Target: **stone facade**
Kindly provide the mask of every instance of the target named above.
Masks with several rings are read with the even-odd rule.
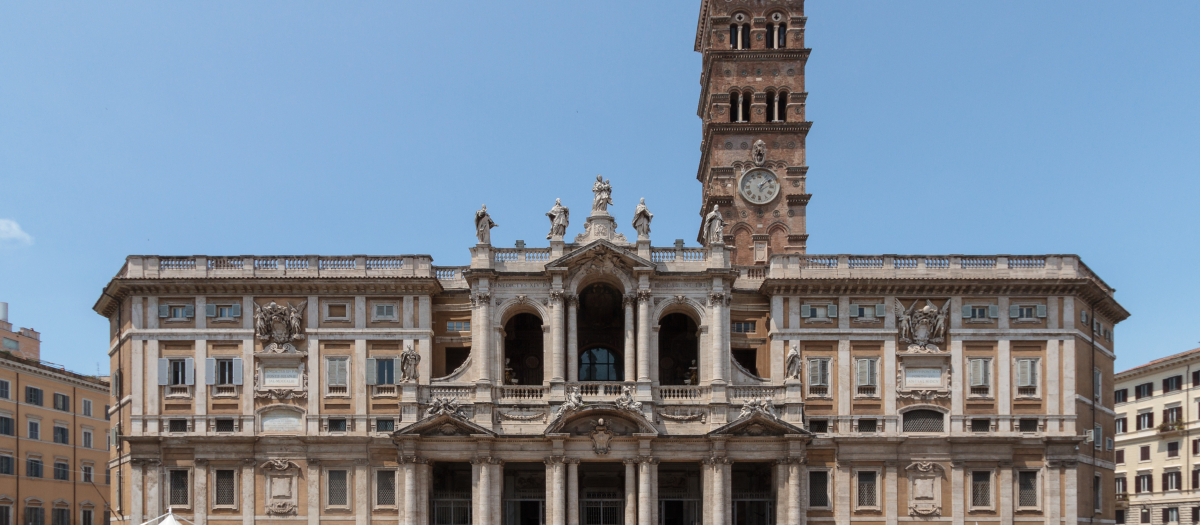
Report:
[[[1200,426],[1196,426],[1197,414],[1196,392],[1200,389],[1200,348],[1162,358],[1115,375],[1115,409],[1117,422],[1115,440],[1117,523],[1194,523],[1200,520],[1200,465],[1196,464],[1200,455]]]
[[[357,523],[532,525],[727,525],[922,521],[1074,523],[1113,520],[1112,497],[1092,498],[1093,479],[1112,487],[1112,451],[1086,448],[1084,429],[1113,427],[1111,395],[1090,398],[1094,376],[1111,385],[1114,324],[1128,317],[1108,286],[1074,255],[811,255],[805,253],[804,209],[803,26],[801,1],[703,3],[696,47],[706,55],[701,111],[705,123],[701,247],[653,246],[650,209],[638,208],[629,231],[607,210],[612,184],[598,177],[582,229],[570,230],[569,209],[550,207],[549,247],[492,247],[486,206],[474,215],[476,243],[467,266],[434,266],[430,256],[130,256],[94,307],[111,321],[111,357],[120,417],[113,502],[130,525],[172,509],[197,523]],[[749,97],[748,121],[730,118],[732,92]],[[735,35],[741,47],[717,51]],[[780,121],[779,91],[789,92]]]

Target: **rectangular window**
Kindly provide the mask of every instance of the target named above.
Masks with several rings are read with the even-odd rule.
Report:
[[[1177,441],[1167,442],[1167,458],[1178,458],[1179,456],[1180,443]]]
[[[32,440],[40,440],[40,422],[36,420],[29,420],[28,423],[28,432],[27,437]]]
[[[1192,371],[1192,375],[1191,379],[1193,387],[1200,387],[1200,370]],[[1198,516],[1194,513],[1195,518],[1194,521],[1200,518],[1200,516]]]
[[[829,424],[828,420],[824,419],[811,419],[808,423],[808,430],[814,433],[827,433],[829,430]]]
[[[82,446],[85,448],[93,448],[93,434],[91,430],[82,430]]]
[[[970,319],[989,319],[989,309],[987,305],[972,305],[964,308],[964,317]]]
[[[1016,360],[1017,368],[1017,394],[1020,396],[1036,396],[1038,393],[1038,367],[1039,359],[1035,358],[1022,358]]]
[[[1182,389],[1182,376],[1180,375],[1165,378],[1162,380],[1163,386],[1163,393],[1173,392]]]
[[[94,513],[92,509],[82,509],[81,512],[81,516],[80,525],[93,525],[93,515]]]
[[[348,303],[327,303],[324,305],[325,309],[325,321],[350,321],[349,307],[350,308]]]
[[[86,483],[90,483],[94,481],[93,476],[94,470],[91,465],[82,465],[81,468],[81,473],[82,481]]]
[[[330,418],[328,421],[328,430],[331,432],[347,432],[347,420],[344,418]]]
[[[1021,305],[1017,307],[1017,319],[1032,319],[1036,318],[1035,311],[1036,313],[1036,307],[1032,305]]]
[[[1182,489],[1182,477],[1180,471],[1172,471],[1170,472],[1164,472],[1162,475],[1163,490],[1168,491],[1177,491]]]
[[[393,432],[395,428],[395,421],[392,419],[381,419],[376,420],[376,432]]]
[[[828,490],[829,486],[829,471],[809,471],[809,507],[830,507]]]
[[[1163,521],[1166,523],[1179,523],[1179,511],[1178,507],[1169,507],[1164,509],[1163,510]]]
[[[69,429],[65,427],[59,426],[55,426],[53,429],[53,442],[61,444],[69,444]]]
[[[1123,403],[1127,402],[1128,396],[1128,389],[1119,389],[1114,392],[1114,403]]]
[[[1034,471],[1020,471],[1018,474],[1018,507],[1036,507],[1038,504],[1038,472]]]
[[[43,393],[41,389],[33,387],[27,386],[25,390],[25,402],[31,405],[42,406],[43,402]]]
[[[1192,455],[1200,455],[1200,439],[1192,439]]]
[[[185,419],[171,419],[168,423],[168,431],[174,433],[186,433],[188,430],[188,421]]]
[[[1114,419],[1115,433],[1119,434],[1127,432],[1127,419],[1123,417]]]
[[[1174,424],[1179,422],[1182,418],[1182,407],[1174,407],[1170,408],[1163,409],[1163,424]]]
[[[168,359],[169,373],[169,385],[175,386],[188,385],[187,376],[187,359]]]
[[[19,351],[19,342],[16,340],[8,338],[3,338],[3,349],[11,351]]]
[[[981,419],[977,418],[971,420],[971,432],[990,432],[991,428],[991,419]]]
[[[348,395],[349,369],[348,371],[349,362],[348,357],[331,357],[326,359],[326,378],[328,393],[332,395]]]
[[[221,433],[231,433],[235,432],[235,423],[233,419],[227,418],[222,418],[215,421],[215,428],[216,432]]]
[[[1140,523],[1148,524],[1151,523],[1150,515],[1150,511],[1148,507],[1142,507],[1139,512],[1140,516]]]
[[[1125,451],[1122,449],[1115,452],[1115,462],[1118,464],[1125,464]]]
[[[1147,445],[1142,445],[1139,450],[1139,461],[1150,461],[1150,447]]]
[[[64,394],[56,393],[53,396],[53,408],[60,411],[69,412],[71,411],[70,398]]]
[[[396,359],[392,358],[375,358],[375,385],[395,385],[395,369]]]
[[[44,509],[39,506],[29,506],[27,505],[25,509],[25,518],[24,525],[44,525],[45,521],[44,516]]]
[[[1191,488],[1193,489],[1200,488],[1200,470],[1193,469],[1191,473]],[[1194,515],[1195,518],[1200,519],[1200,515]]]
[[[1027,418],[1018,420],[1018,428],[1020,432],[1025,433],[1029,433],[1038,432],[1039,420],[1030,418]]]
[[[1115,490],[1115,494],[1125,494],[1127,489],[1126,484],[1126,478],[1123,476],[1114,478]]]
[[[10,386],[10,382],[7,380],[0,380],[0,399],[11,399]]]
[[[215,359],[216,369],[216,385],[235,385],[235,360],[231,358],[226,359]]]
[[[30,458],[27,461],[27,477],[36,478],[43,478],[43,464],[40,459]]]
[[[756,322],[752,321],[745,322],[732,322],[732,333],[755,333],[756,329]]]
[[[61,480],[65,481],[69,480],[70,469],[68,464],[64,462],[55,462],[53,469],[53,476],[55,480]]]
[[[0,505],[0,525],[13,525],[12,518],[12,505]]]
[[[376,304],[374,307],[374,318],[377,320],[393,320],[397,318],[396,313],[396,304]]]
[[[983,358],[972,358],[969,362],[970,395],[990,396],[990,391],[991,359]]]
[[[236,479],[234,470],[220,469],[215,471],[215,483],[214,506],[223,507],[232,507],[236,506]]]
[[[396,506],[396,471],[392,470],[381,470],[377,471],[376,482],[376,506]]]
[[[877,482],[878,473],[873,471],[859,471],[857,478],[857,503],[859,507],[878,507]]]
[[[15,475],[14,466],[15,468],[14,457],[5,455],[6,456],[0,456],[0,474],[9,475]]]
[[[52,525],[70,525],[70,516],[71,510],[68,508],[54,508],[52,511]]]
[[[1141,399],[1147,397],[1151,397],[1153,394],[1153,383],[1146,383],[1135,386],[1135,399]]]
[[[878,431],[878,420],[874,419],[860,419],[858,422],[858,431],[862,433],[872,433]]]
[[[873,305],[851,304],[849,307],[849,316],[852,318],[869,319],[873,319],[877,317],[882,317],[884,316],[879,314],[886,314],[886,305]]]
[[[169,505],[188,506],[190,502],[189,477],[189,472],[186,470],[171,470],[169,473]]]
[[[447,323],[446,332],[467,332],[471,330],[471,323],[468,321],[449,321]]]
[[[191,316],[189,311],[194,312],[194,307],[189,305],[167,305],[166,308],[167,308],[168,318],[174,320],[183,320],[190,317],[194,317],[194,313]]]
[[[1098,424],[1094,426],[1093,433],[1093,444],[1095,449],[1102,449],[1102,434],[1103,430],[1101,426]]]
[[[856,360],[856,378],[857,394],[862,395],[873,396],[877,394],[878,372],[878,359],[872,358],[865,358]]]
[[[1146,429],[1153,428],[1154,424],[1154,418],[1153,413],[1149,412],[1146,412],[1137,414],[1136,425],[1136,430],[1141,430]]]
[[[10,417],[0,417],[0,434],[4,435],[13,436],[15,435],[15,420]]]
[[[991,479],[992,472],[988,471],[972,471],[971,505],[975,507],[990,507],[992,498]]]
[[[808,359],[808,378],[809,382],[808,387],[809,395],[818,395],[823,396],[829,394],[829,359]]]
[[[327,490],[328,506],[348,506],[347,470],[328,470],[327,475],[328,485]]]
[[[93,407],[92,401],[87,399],[83,399],[81,403],[82,407],[82,414],[88,417],[92,417]]]

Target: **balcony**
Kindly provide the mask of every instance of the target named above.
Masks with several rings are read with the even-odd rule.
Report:
[[[1183,432],[1186,428],[1186,424],[1181,421],[1170,421],[1160,424],[1157,428],[1157,430],[1160,435],[1172,435]]]

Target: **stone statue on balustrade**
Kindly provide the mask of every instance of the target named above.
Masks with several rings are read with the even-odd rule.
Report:
[[[593,213],[607,214],[607,206],[614,204],[611,197],[612,189],[611,181],[602,179],[602,175],[597,175],[596,180],[593,186],[594,198],[592,208]]]
[[[639,240],[644,240],[649,239],[650,229],[650,225],[653,215],[648,209],[645,204],[645,199],[641,198],[637,207],[636,207],[632,225],[636,232]]]
[[[421,358],[420,354],[415,350],[412,344],[408,344],[406,349],[402,352],[400,357],[401,365],[401,382],[416,382],[419,377],[419,365]]]
[[[550,211],[545,214],[550,218],[551,228],[546,239],[552,239],[556,237],[561,240],[564,235],[569,223],[569,208],[561,205],[560,199],[556,199],[555,204]]]
[[[793,380],[800,380],[802,372],[802,362],[797,344],[793,344],[786,357],[786,379]]]
[[[499,226],[493,222],[488,212],[485,203],[481,209],[475,213],[475,222],[476,234],[479,244],[490,244],[490,229]]]
[[[723,235],[725,224],[718,205],[714,205],[712,210],[705,217],[704,222],[703,237],[706,245],[710,245],[724,242]]]

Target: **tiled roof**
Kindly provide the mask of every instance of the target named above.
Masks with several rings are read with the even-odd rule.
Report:
[[[1200,348],[1197,348],[1169,356],[1153,360],[1149,362],[1129,369],[1118,373],[1115,375],[1123,375],[1169,361],[1176,360],[1189,355],[1200,354]]]

